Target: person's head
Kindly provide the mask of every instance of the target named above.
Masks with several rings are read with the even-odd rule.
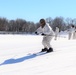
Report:
[[[40,19],[40,24],[42,28],[44,27],[46,23],[45,19]]]
[[[74,25],[72,23],[71,27],[74,28]]]

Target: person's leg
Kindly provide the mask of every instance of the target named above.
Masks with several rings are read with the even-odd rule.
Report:
[[[50,43],[53,37],[54,36],[47,36],[46,39],[46,44],[48,48],[47,52],[52,52],[53,50],[53,49]]]
[[[46,42],[46,38],[47,39],[44,35],[42,42],[42,43],[44,47],[44,50],[43,48],[41,52],[47,51],[48,49]]]
[[[57,40],[57,33],[55,33],[55,40]]]
[[[73,39],[75,39],[75,32],[73,32]]]
[[[73,34],[69,33],[68,39],[70,40],[71,39],[71,35]]]
[[[74,33],[74,39],[76,39],[76,30]]]

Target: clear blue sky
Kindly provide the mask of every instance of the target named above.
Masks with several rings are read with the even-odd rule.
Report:
[[[66,18],[70,17],[68,18],[76,18],[76,0],[0,0],[0,17],[4,17],[10,20],[12,19],[16,19],[19,18],[24,19],[28,21],[38,22],[40,20],[38,19],[52,17],[53,18],[62,16],[62,17]]]

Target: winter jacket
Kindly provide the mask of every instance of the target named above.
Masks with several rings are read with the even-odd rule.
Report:
[[[70,32],[68,33],[73,33],[75,30],[76,29],[71,27],[68,31]]]
[[[54,36],[54,32],[50,26],[48,26],[50,25],[46,23],[46,25],[42,28],[41,26],[36,30],[38,34],[45,34],[47,37],[47,35]]]

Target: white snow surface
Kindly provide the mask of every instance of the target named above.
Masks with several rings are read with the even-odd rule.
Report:
[[[42,40],[42,36],[30,35],[0,35],[0,75],[76,75],[76,40],[70,39],[72,40],[68,40],[67,35],[64,35],[67,37],[58,37],[58,39],[56,40],[53,39],[51,42],[51,44],[54,50],[54,52],[49,53],[41,55],[36,56],[34,55],[33,54],[33,53],[41,51],[42,47],[43,49]],[[64,36],[63,34],[62,36]]]

